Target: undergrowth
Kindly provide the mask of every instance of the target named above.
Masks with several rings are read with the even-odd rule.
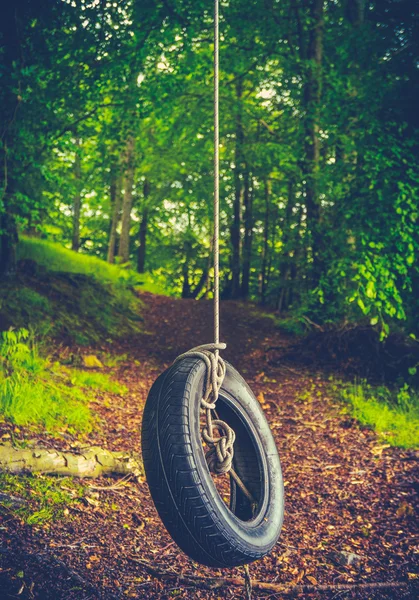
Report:
[[[102,373],[90,372],[68,368],[41,356],[33,336],[25,329],[3,332],[0,339],[0,413],[7,419],[17,425],[41,425],[49,431],[68,429],[70,433],[80,432],[85,433],[91,431],[94,420],[87,403],[93,396],[93,389],[123,394],[126,389],[110,379],[108,375]]]
[[[372,386],[363,381],[341,387],[340,395],[343,400],[348,405],[350,412],[360,423],[373,429],[391,445],[406,448],[419,448],[419,393],[405,384],[397,390],[393,391],[383,386]]]

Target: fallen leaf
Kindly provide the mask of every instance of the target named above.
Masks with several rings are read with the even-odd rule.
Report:
[[[82,361],[83,365],[87,368],[103,368],[103,365],[101,361],[94,355],[83,355],[82,357]]]

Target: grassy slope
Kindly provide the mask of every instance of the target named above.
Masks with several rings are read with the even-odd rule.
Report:
[[[157,293],[165,293],[164,288],[149,275],[140,275],[124,267],[109,264],[96,257],[76,253],[57,244],[43,240],[23,237],[18,246],[18,257],[20,268],[17,277],[12,281],[3,283],[0,290],[0,331],[11,328],[34,328],[39,335],[58,338],[62,341],[82,345],[129,336],[138,332],[141,326],[141,303],[135,291],[139,289]]]
[[[117,286],[132,285],[142,290],[161,295],[168,295],[167,289],[149,274],[139,274],[131,270],[115,264],[110,264],[96,257],[75,252],[55,243],[35,238],[31,238],[23,236],[18,246],[18,260],[25,259],[31,259],[51,271],[55,271],[84,274],[92,277],[102,283],[107,283]]]
[[[102,372],[85,371],[64,365],[48,357],[50,348],[55,348],[54,340],[80,345],[103,342],[137,333],[142,328],[141,304],[135,289],[139,288],[163,293],[162,287],[153,282],[150,276],[140,276],[134,272],[117,265],[111,265],[97,258],[76,253],[50,242],[32,238],[23,238],[18,247],[19,270],[16,277],[3,283],[0,289],[0,414],[16,426],[36,425],[53,432],[57,427],[70,429],[75,432],[89,432],[93,423],[88,401],[94,391],[122,394],[122,387]]]

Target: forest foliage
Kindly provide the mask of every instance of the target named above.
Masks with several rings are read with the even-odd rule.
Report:
[[[304,314],[318,323],[349,321],[370,323],[384,339],[392,327],[418,336],[419,273],[418,268],[418,91],[419,26],[417,4],[410,0],[235,0],[221,0],[221,281],[223,297],[255,300],[276,308],[281,313]],[[1,8],[1,107],[2,121],[0,221],[0,275],[5,281],[15,278],[19,257],[17,242],[22,235],[41,237],[85,254],[126,265],[165,281],[168,289],[184,297],[211,296],[212,145],[212,2],[207,0],[56,0],[49,2],[17,0]]]

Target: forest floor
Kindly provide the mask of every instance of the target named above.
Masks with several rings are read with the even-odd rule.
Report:
[[[271,319],[258,313],[256,309],[239,303],[224,302],[221,311],[221,331],[228,348],[223,355],[244,375],[265,410],[276,440],[283,467],[286,497],[286,516],[280,541],[269,556],[250,566],[251,578],[264,582],[295,585],[331,585],[331,590],[302,594],[308,598],[416,598],[413,588],[339,590],[339,584],[361,584],[373,582],[417,582],[418,537],[415,503],[418,486],[417,457],[414,452],[390,447],[369,430],[360,428],[343,410],[336,398],[336,387],[324,371],[285,360],[287,350],[296,340],[275,328]],[[141,561],[178,575],[243,577],[243,569],[223,571],[203,567],[193,562],[178,549],[158,519],[144,477],[140,482],[126,481],[119,486],[103,490],[114,482],[106,478],[86,483],[88,491],[69,505],[60,520],[29,526],[12,514],[2,512],[0,527],[0,598],[68,600],[126,598],[245,598],[242,587],[226,586],[217,590],[207,590],[169,578],[153,576]],[[91,408],[100,415],[102,425],[89,436],[89,443],[115,450],[140,450],[140,424],[147,393],[156,377],[183,351],[212,339],[212,307],[210,303],[175,299],[143,293],[145,331],[134,340],[100,349],[127,355],[117,368],[117,379],[130,389],[123,399],[106,393]],[[77,439],[68,434],[61,437],[39,436],[38,445],[68,449],[77,448]],[[355,566],[343,566],[341,551],[358,555]],[[268,590],[254,590],[254,597],[267,598],[286,597]],[[33,435],[21,428],[12,434],[21,440]],[[0,434],[8,438],[8,426],[2,424]]]

